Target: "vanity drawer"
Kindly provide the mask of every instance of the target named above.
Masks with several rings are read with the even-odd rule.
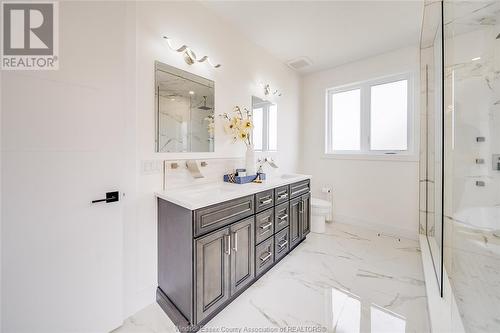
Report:
[[[256,201],[256,212],[259,212],[272,207],[274,206],[274,189],[258,193],[255,195]]]
[[[281,231],[275,234],[274,238],[275,246],[275,261],[279,260],[281,258],[286,255],[289,251],[289,230],[290,229],[286,228]]]
[[[310,183],[309,179],[304,181],[298,182],[290,185],[290,198],[294,198],[301,195],[308,193],[310,190]]]
[[[276,204],[278,204],[286,202],[289,200],[289,187],[290,186],[286,185],[275,189],[275,200]]]
[[[256,246],[255,253],[255,268],[256,276],[258,276],[265,272],[268,268],[272,266],[274,262],[274,238],[272,237]]]
[[[194,236],[197,237],[204,234],[251,215],[254,213],[254,207],[255,205],[253,196],[245,196],[247,197],[240,198],[200,209],[194,211]]]
[[[277,232],[285,228],[289,225],[289,205],[288,200],[287,202],[276,206],[275,209],[275,232]]]
[[[256,215],[255,230],[255,234],[256,244],[258,244],[274,234],[274,209],[271,208],[267,210]]]

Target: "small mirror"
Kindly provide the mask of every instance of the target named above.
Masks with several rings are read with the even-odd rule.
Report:
[[[156,152],[214,152],[214,82],[210,80],[156,61],[155,65],[156,109]]]
[[[277,151],[277,105],[269,101],[253,96],[252,99],[252,112],[254,128],[253,131],[253,135],[254,149],[260,151]]]

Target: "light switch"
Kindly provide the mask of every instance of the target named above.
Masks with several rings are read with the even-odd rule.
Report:
[[[162,167],[162,161],[160,160],[145,160],[141,161],[141,174],[146,175],[150,175],[157,174],[161,173]]]

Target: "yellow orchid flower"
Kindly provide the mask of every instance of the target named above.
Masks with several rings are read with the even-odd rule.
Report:
[[[245,120],[243,123],[243,127],[248,129],[253,128],[253,124],[252,121],[248,120]]]

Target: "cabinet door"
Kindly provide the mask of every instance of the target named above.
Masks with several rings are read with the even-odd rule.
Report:
[[[250,283],[251,283],[255,275],[254,261],[255,257],[254,217],[251,217],[235,224],[230,228],[231,244],[231,295],[232,295],[243,288]]]
[[[303,240],[310,231],[311,214],[310,203],[310,194],[306,194],[301,197],[302,201],[300,209],[301,213],[301,221],[300,225],[301,233],[301,237]]]
[[[212,233],[195,240],[196,256],[196,269],[195,273],[196,285],[195,294],[196,292],[196,325],[205,318],[222,305],[230,296],[230,237],[229,228],[226,228]]]
[[[301,213],[302,197],[298,197],[291,200],[290,201],[289,225],[290,238],[289,236],[290,249],[300,242],[301,238],[301,231],[300,227]]]

